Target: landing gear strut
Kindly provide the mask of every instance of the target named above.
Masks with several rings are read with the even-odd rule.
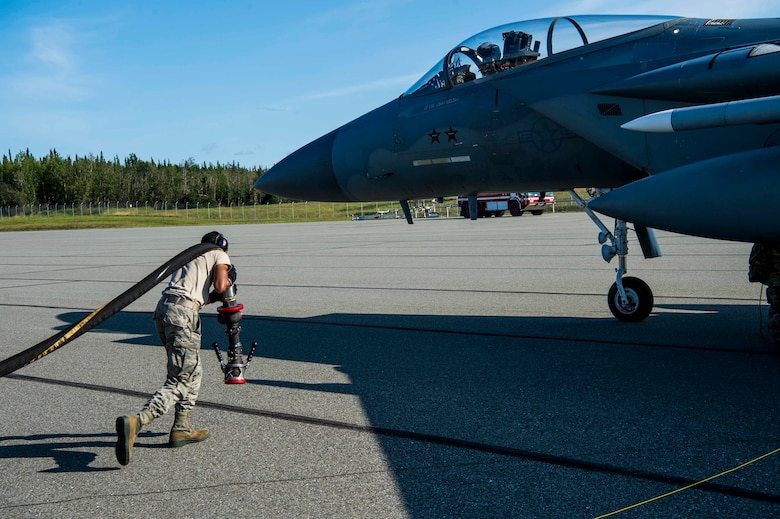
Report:
[[[610,310],[617,319],[624,322],[640,322],[647,318],[652,310],[654,302],[653,293],[647,284],[639,278],[631,277],[624,277],[627,271],[626,259],[628,254],[628,229],[627,222],[620,220],[615,220],[614,234],[610,232],[573,189],[568,191],[572,197],[583,210],[600,229],[599,241],[602,245],[602,258],[609,263],[616,255],[618,259],[618,266],[616,270],[616,280],[611,287],[608,293],[608,305]],[[636,230],[645,258],[658,257],[661,253],[651,229],[637,226]]]

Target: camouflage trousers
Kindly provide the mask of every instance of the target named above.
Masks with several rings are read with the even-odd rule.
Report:
[[[768,327],[776,344],[780,344],[780,283],[770,283],[766,290],[767,300],[770,306]]]
[[[177,411],[192,411],[197,400],[202,378],[202,365],[199,358],[199,352],[201,345],[200,318],[196,309],[166,302],[164,296],[158,304],[153,317],[160,339],[165,347],[167,358],[167,376],[164,385],[157,390],[143,408],[150,411],[154,418],[164,415],[174,404]]]

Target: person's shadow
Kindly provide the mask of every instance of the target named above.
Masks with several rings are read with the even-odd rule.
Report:
[[[56,463],[54,467],[39,471],[46,473],[77,472],[94,472],[118,470],[120,467],[91,467],[90,464],[97,458],[97,454],[84,449],[99,448],[113,448],[116,441],[116,433],[101,433],[93,434],[83,433],[81,434],[36,434],[25,436],[14,436],[0,437],[0,459],[24,458],[50,458]],[[147,433],[139,437],[139,441],[144,437],[164,435],[164,433]]]

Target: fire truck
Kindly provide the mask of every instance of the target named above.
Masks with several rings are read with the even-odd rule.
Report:
[[[524,193],[477,194],[477,218],[494,216],[501,217],[506,210],[513,216],[522,216],[525,212],[529,212],[533,215],[540,215],[546,210],[554,207],[554,192],[528,192]],[[471,218],[467,196],[459,196],[458,201],[461,216],[465,218]]]

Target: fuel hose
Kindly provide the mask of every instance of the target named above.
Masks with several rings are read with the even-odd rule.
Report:
[[[147,292],[182,266],[206,252],[220,247],[212,243],[200,243],[186,249],[166,262],[135,285],[68,328],[33,346],[0,362],[0,377],[3,377],[46,356],[85,333],[106,320],[127,306]]]

